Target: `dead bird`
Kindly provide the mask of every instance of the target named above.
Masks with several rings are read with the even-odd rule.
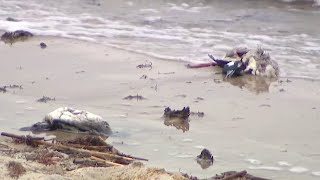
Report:
[[[181,110],[171,110],[170,107],[166,107],[168,108],[165,108],[164,113],[164,117],[167,118],[176,118],[187,119],[189,117],[190,113],[190,109],[189,107],[185,107]]]
[[[279,69],[278,65],[276,61],[272,60],[269,54],[265,52],[265,50],[258,46],[256,49],[250,49],[242,47],[239,47],[227,52],[225,57],[222,59],[218,59],[209,54],[209,58],[213,61],[208,63],[192,64],[187,65],[190,68],[196,68],[214,66],[219,66],[223,68],[223,72],[227,78],[249,74],[271,78],[277,78],[279,75]]]
[[[211,153],[208,149],[207,150],[206,148],[202,150],[200,154],[200,155],[197,156],[197,163],[203,168],[201,169],[205,169],[209,167],[213,164],[214,160],[214,159]]]

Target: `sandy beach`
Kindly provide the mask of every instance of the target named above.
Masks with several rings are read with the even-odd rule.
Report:
[[[186,63],[165,61],[134,53],[93,43],[67,39],[44,37],[39,36],[24,42],[19,42],[12,45],[0,43],[1,60],[0,73],[0,85],[22,85],[23,89],[8,89],[8,92],[0,94],[1,107],[0,112],[1,132],[9,132],[17,134],[30,134],[30,132],[23,132],[18,129],[41,121],[45,115],[57,108],[67,106],[90,111],[103,117],[110,123],[113,133],[107,141],[123,152],[150,159],[145,166],[163,168],[168,171],[188,173],[204,179],[219,173],[230,170],[248,170],[251,174],[272,179],[318,179],[320,174],[319,161],[320,143],[317,139],[320,131],[320,81],[282,78],[272,82],[246,77],[225,81],[218,68],[190,69],[186,68]],[[205,117],[190,116],[190,121],[186,123],[165,122],[162,117],[164,108],[182,109],[188,105],[192,112],[203,112]],[[207,148],[212,152],[215,159],[214,165],[207,169],[202,169],[194,158],[201,153],[202,148]],[[123,100],[124,97],[139,94],[147,100]],[[46,103],[35,102],[44,95],[57,100]],[[136,68],[140,64],[149,64],[152,63],[152,68]],[[40,42],[44,42],[49,46],[43,50],[39,46]],[[5,176],[6,172],[1,170],[1,176]],[[58,178],[65,179],[60,174]]]

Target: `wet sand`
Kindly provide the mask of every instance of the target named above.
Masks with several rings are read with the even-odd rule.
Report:
[[[41,121],[44,115],[62,106],[68,106],[89,111],[105,118],[109,122],[114,134],[107,140],[122,152],[150,159],[146,166],[159,167],[171,171],[179,171],[205,178],[229,170],[248,170],[250,174],[275,179],[316,179],[320,177],[313,175],[319,172],[320,158],[319,154],[320,144],[317,139],[320,131],[320,82],[296,79],[268,82],[256,80],[251,77],[234,80],[230,82],[224,81],[217,68],[187,69],[183,63],[165,61],[92,43],[56,38],[39,37],[25,42],[19,42],[11,46],[0,43],[0,49],[2,66],[0,68],[0,85],[20,84],[24,89],[8,89],[7,93],[0,93],[1,111],[0,115],[1,131],[22,134],[29,134],[29,132],[20,132],[19,128]],[[204,112],[205,117],[190,116],[190,122],[181,124],[164,121],[162,117],[164,108],[168,106],[178,110],[188,105],[193,112]],[[214,165],[204,170],[196,163],[195,158],[201,151],[204,146],[211,150],[215,158]],[[148,99],[145,100],[122,100],[125,96],[138,94]],[[56,101],[45,103],[35,102],[43,96],[56,97]],[[152,68],[136,68],[136,65],[152,62]],[[303,167],[308,170],[298,173],[295,167]],[[43,41],[49,46],[42,50],[39,45]],[[279,165],[279,161],[287,161],[290,166]]]

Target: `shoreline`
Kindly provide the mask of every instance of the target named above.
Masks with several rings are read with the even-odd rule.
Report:
[[[317,167],[319,158],[311,158],[313,154],[317,153],[320,147],[319,143],[313,142],[312,137],[316,137],[318,126],[320,94],[318,81],[301,80],[290,78],[291,82],[272,82],[257,81],[253,78],[245,78],[229,82],[224,82],[220,75],[214,73],[220,70],[216,68],[208,68],[196,70],[188,69],[181,62],[169,62],[104,46],[99,44],[69,39],[46,37],[38,37],[11,45],[0,44],[0,50],[6,65],[1,67],[0,85],[23,84],[23,90],[9,89],[9,93],[1,94],[0,102],[7,105],[3,107],[0,119],[3,125],[1,131],[20,133],[18,129],[32,124],[41,120],[45,114],[61,106],[72,106],[89,111],[104,117],[116,133],[110,137],[110,142],[124,152],[139,155],[147,155],[151,161],[146,166],[164,167],[176,173],[180,169],[184,172],[205,177],[228,170],[240,170],[265,166],[281,167],[281,172],[255,169],[249,170],[254,175],[273,178],[272,175],[276,174],[276,178],[290,177],[291,179],[316,178],[310,173],[320,171]],[[200,111],[205,113],[204,118],[192,117],[188,125],[188,130],[184,132],[174,126],[166,126],[161,118],[166,105],[178,110],[187,105],[195,112]],[[209,169],[203,170],[196,163],[193,158],[201,152],[200,146],[209,148],[213,152],[216,162]],[[127,101],[122,99],[127,96],[138,94],[144,96],[148,100],[140,101]],[[56,101],[43,104],[35,101],[43,96],[56,97]],[[310,170],[300,174],[289,171],[296,166],[304,166]],[[144,68],[140,69],[135,66],[152,61],[152,69]],[[293,165],[289,167],[283,167],[277,165],[277,161],[287,161]],[[262,164],[247,163],[245,159],[258,159]],[[44,42],[49,46],[43,50],[39,46],[39,42]],[[147,79],[139,79],[145,74]],[[307,122],[301,122],[300,119],[307,119]],[[296,134],[303,130],[304,134]],[[305,88],[310,91],[305,94]]]

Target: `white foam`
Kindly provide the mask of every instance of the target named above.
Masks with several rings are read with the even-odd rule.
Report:
[[[206,147],[199,145],[193,147],[196,147],[194,148],[200,149],[204,149]]]
[[[280,161],[279,160],[278,165],[283,166],[293,166],[291,164],[285,161]]]
[[[24,100],[18,100],[17,99],[16,104],[25,104],[27,102]]]
[[[30,106],[30,107],[23,108],[26,110],[29,111],[34,111],[35,109],[35,108]]]
[[[179,154],[174,157],[181,158],[191,158],[194,156],[190,154]]]
[[[181,141],[185,142],[192,142],[193,140],[189,138],[186,138]]]
[[[246,159],[244,160],[252,164],[257,165],[263,164],[262,163],[262,162],[258,160],[254,159]]]
[[[297,167],[292,167],[292,168],[288,170],[291,172],[298,173],[302,173],[307,172],[310,170],[304,167],[296,166]]]
[[[159,11],[155,9],[141,9],[138,11],[142,12],[155,13],[159,13]]]
[[[320,176],[320,171],[317,171],[315,172],[310,173],[315,176]]]
[[[267,166],[252,166],[248,167],[249,169],[258,170],[265,170],[276,171],[280,171],[283,169],[281,167]]]

